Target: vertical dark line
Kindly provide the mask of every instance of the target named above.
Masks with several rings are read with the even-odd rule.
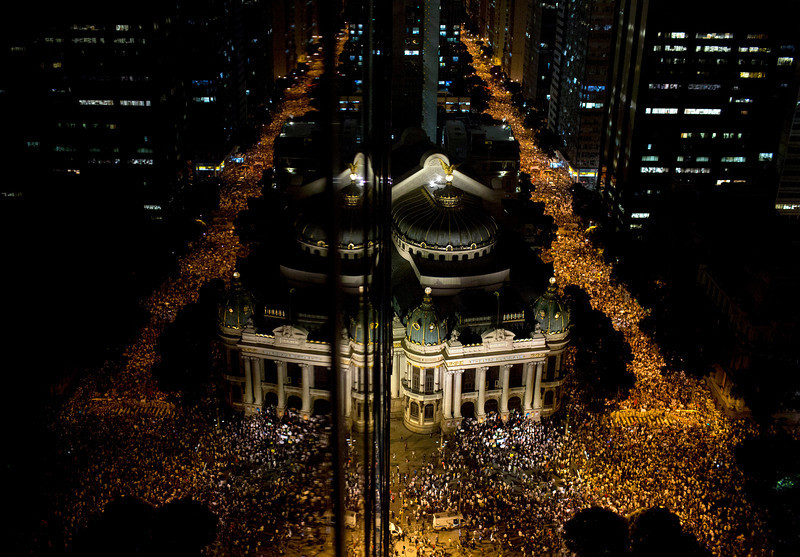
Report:
[[[340,262],[337,238],[339,227],[339,213],[335,208],[335,197],[333,179],[337,172],[338,141],[334,119],[336,115],[335,73],[336,69],[336,34],[339,15],[333,2],[320,2],[318,6],[320,34],[322,38],[324,72],[320,79],[321,119],[322,135],[327,141],[328,148],[323,150],[326,185],[325,194],[328,198],[329,206],[334,207],[327,236],[329,248],[328,252],[330,301],[329,315],[332,322],[331,355],[331,396],[333,400],[332,409],[332,454],[333,482],[331,495],[335,522],[334,541],[335,555],[345,556],[344,519],[345,515],[344,496],[345,492],[344,485],[345,442],[343,418],[344,402],[341,384],[342,376],[340,347],[342,307],[340,277]]]

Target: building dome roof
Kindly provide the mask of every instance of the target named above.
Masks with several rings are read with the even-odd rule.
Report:
[[[535,301],[533,305],[533,314],[542,331],[546,334],[556,334],[565,332],[569,327],[569,312],[565,305],[561,302],[558,296],[556,284],[556,280],[553,276],[549,281],[549,286],[546,292]]]
[[[422,304],[411,311],[408,316],[406,322],[406,336],[407,340],[419,345],[437,345],[443,343],[447,336],[447,327],[446,320],[442,318],[436,310],[433,304],[431,294],[431,288],[427,286]]]
[[[338,246],[344,249],[354,249],[364,247],[365,235],[363,224],[363,189],[356,185],[351,183],[338,191],[338,201],[340,205],[340,228]],[[321,195],[311,201],[304,208],[295,221],[295,228],[299,239],[302,243],[323,247],[328,247],[328,230],[330,219],[330,208]]]
[[[452,251],[473,249],[495,243],[498,228],[494,219],[483,209],[480,199],[459,189],[449,183],[444,187],[432,192],[426,187],[419,188],[405,195],[393,204],[392,214],[394,228],[397,234],[407,242],[428,249]]]
[[[244,287],[241,282],[239,272],[234,272],[231,287],[225,300],[220,309],[220,325],[224,327],[235,329],[244,329],[247,323],[253,316],[255,312],[255,301],[253,297]]]
[[[372,306],[365,298],[363,286],[359,286],[360,299],[358,312],[350,318],[348,331],[351,339],[357,343],[361,344],[365,343],[364,339],[368,336],[370,344],[375,342],[375,332],[378,326],[378,320],[376,312]],[[369,334],[365,336],[364,331],[365,323],[369,330]]]

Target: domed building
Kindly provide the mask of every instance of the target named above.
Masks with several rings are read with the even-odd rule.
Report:
[[[415,432],[453,431],[465,417],[481,420],[494,412],[504,419],[514,412],[535,420],[559,411],[564,377],[563,355],[569,341],[569,313],[560,300],[554,280],[542,294],[548,271],[532,254],[513,252],[504,247],[500,227],[493,216],[500,194],[455,169],[444,154],[427,152],[409,171],[401,173],[392,188],[391,305],[393,312],[391,328],[381,332],[377,311],[372,306],[377,296],[364,272],[378,252],[365,224],[373,217],[364,211],[369,204],[371,168],[362,155],[335,180],[335,196],[341,225],[335,243],[343,271],[340,278],[346,297],[340,322],[341,337],[332,341],[333,320],[325,312],[329,290],[323,287],[328,269],[330,202],[318,181],[294,190],[293,250],[280,261],[280,279],[263,291],[274,298],[257,307],[234,282],[220,320],[220,334],[228,351],[231,405],[250,413],[272,404],[281,414],[291,408],[306,417],[336,407],[330,396],[333,382],[338,382],[344,420],[356,431],[371,427],[373,393],[385,384],[391,395],[391,416]],[[391,371],[388,376],[375,375],[375,339],[392,338]],[[332,342],[337,342],[338,363],[332,365]],[[533,263],[514,274],[515,264],[524,261]]]

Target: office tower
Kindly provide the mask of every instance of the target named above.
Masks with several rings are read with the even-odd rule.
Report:
[[[439,37],[440,5],[439,0],[424,0],[423,16],[422,51],[422,67],[423,71],[422,96],[422,127],[432,142],[436,142],[437,138],[437,117],[436,119],[439,67]]]
[[[524,97],[533,101],[535,107],[547,113],[553,72],[553,62],[558,4],[554,1],[533,0],[528,15],[528,27],[526,33],[527,51],[523,68],[523,77],[522,84]]]
[[[603,109],[605,105],[609,54],[614,4],[614,0],[570,0],[559,5],[554,54],[554,65],[549,104],[548,127],[560,136],[564,142],[562,153],[567,162],[570,174],[574,180],[594,185],[599,159],[599,150],[602,131]]]
[[[601,150],[601,187],[618,227],[638,231],[658,206],[658,200],[671,190],[706,191],[723,185],[751,195],[772,198],[776,183],[776,161],[783,123],[791,114],[797,98],[796,51],[798,38],[794,15],[797,6],[771,1],[747,12],[747,17],[724,2],[667,2],[660,0],[629,0],[616,11],[605,133]]]
[[[789,123],[789,130],[785,132],[785,140],[782,145],[781,153],[782,165],[775,204],[775,208],[781,215],[799,217],[800,213],[800,100],[798,100],[794,112],[793,117]]]
[[[12,179],[6,182],[7,191],[16,196],[46,196],[48,192],[72,192],[71,197],[77,199],[92,192],[100,194],[116,206],[138,207],[157,219],[165,202],[174,190],[183,164],[181,147],[185,137],[183,123],[183,88],[178,57],[170,46],[178,29],[176,12],[167,6],[151,6],[135,10],[100,8],[80,10],[64,18],[58,11],[45,14],[23,39],[8,37],[10,48],[4,51],[8,64],[3,76],[4,156]]]
[[[186,4],[181,15],[181,42],[185,51],[182,55],[187,92],[187,123],[189,139],[187,147],[195,172],[201,176],[218,173],[224,165],[224,161],[236,144],[238,134],[244,130],[247,114],[246,77],[244,43],[240,3],[229,0],[206,0],[199,2],[190,2]]]

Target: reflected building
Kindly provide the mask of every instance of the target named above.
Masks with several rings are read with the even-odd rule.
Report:
[[[515,411],[535,420],[555,413],[561,405],[565,371],[564,352],[569,343],[569,312],[560,300],[553,280],[543,293],[549,271],[538,259],[513,253],[493,215],[501,198],[498,192],[454,168],[445,154],[427,151],[392,187],[391,260],[392,349],[390,379],[391,415],[413,432],[453,431],[466,416],[481,420],[494,411],[504,418]],[[322,178],[290,190],[294,226],[272,285],[257,287],[269,299],[258,302],[237,276],[220,311],[219,333],[225,347],[229,400],[233,407],[252,413],[273,405],[281,415],[291,408],[306,417],[337,407],[331,399],[334,381],[341,396],[340,407],[347,427],[360,431],[370,427],[375,393],[372,371],[374,340],[381,325],[372,306],[369,271],[380,251],[362,211],[370,204],[372,171],[365,157],[359,154],[350,169],[334,179],[339,231],[334,242],[329,234],[331,213]],[[338,350],[339,362],[332,362],[331,321],[323,311],[330,251],[339,258],[339,282],[345,299]],[[538,272],[525,277],[514,259],[528,259]]]

